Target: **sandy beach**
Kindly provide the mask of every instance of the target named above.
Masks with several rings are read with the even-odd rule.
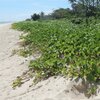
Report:
[[[18,87],[15,89],[12,88],[12,84],[16,77],[22,75],[22,73],[28,70],[28,62],[26,59],[26,58],[21,57],[16,54],[14,55],[12,55],[12,51],[19,48],[18,41],[19,43],[19,36],[24,32],[21,32],[11,29],[11,24],[1,24],[0,27],[0,100],[100,100],[100,93],[99,91],[97,96],[93,96],[89,98],[86,97],[83,92],[84,90],[80,92],[74,87],[72,86],[79,84],[81,84],[81,79],[79,83],[72,81],[71,81],[62,77],[58,76],[57,78],[52,77],[46,80],[42,81],[35,85],[31,86],[33,83],[33,79],[31,79],[23,84],[21,87]],[[80,87],[82,87],[81,85]],[[83,88],[85,88],[84,86]]]

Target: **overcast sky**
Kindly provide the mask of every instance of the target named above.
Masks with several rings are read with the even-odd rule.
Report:
[[[70,5],[68,1],[69,0],[0,0],[0,21],[14,21],[23,20],[30,17],[30,15],[34,13],[38,13],[42,11],[46,13],[50,13],[51,12],[55,9],[60,8],[66,8],[70,7]]]

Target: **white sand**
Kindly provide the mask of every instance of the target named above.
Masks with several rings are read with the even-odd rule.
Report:
[[[20,57],[17,55],[13,55],[12,57],[12,50],[16,48],[18,48],[18,46],[17,42],[19,42],[19,37],[21,33],[22,32],[20,32],[10,29],[11,25],[12,24],[2,24],[4,25],[0,25],[0,100],[88,100],[88,98],[85,97],[84,93],[80,93],[72,86],[81,82],[77,83],[76,83],[73,81],[68,80],[62,77],[57,77],[56,79],[52,77],[47,80],[40,82],[35,86],[29,87],[32,83],[33,79],[30,80],[25,83],[20,87],[13,90],[11,85],[13,81],[14,80],[15,80],[17,76],[19,76],[25,71],[28,69],[28,63],[25,59],[25,58]],[[100,94],[99,92],[98,96],[94,96],[89,99],[89,100],[100,100]]]

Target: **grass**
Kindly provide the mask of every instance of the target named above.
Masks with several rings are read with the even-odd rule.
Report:
[[[57,75],[61,75],[71,77],[86,79],[88,81],[92,82],[96,82],[100,80],[100,24],[90,24],[89,26],[85,26],[84,24],[77,25],[73,24],[69,21],[65,20],[51,20],[49,21],[40,21],[42,22],[35,21],[37,22],[31,21],[27,21],[16,23],[12,25],[13,28],[22,31],[27,32],[29,33],[25,36],[20,37],[25,40],[24,41],[26,47],[25,51],[27,51],[28,48],[28,52],[31,56],[33,54],[36,49],[37,52],[37,50],[41,52],[42,54],[42,56],[34,61],[30,61],[30,63],[29,68],[33,70],[36,76],[36,79],[39,80],[47,78],[51,76]],[[21,52],[24,54],[25,56],[25,52]]]

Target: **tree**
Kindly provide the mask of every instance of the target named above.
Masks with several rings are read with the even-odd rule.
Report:
[[[40,19],[42,19],[43,20],[45,16],[44,12],[41,12],[40,15]]]
[[[83,17],[84,15],[84,8],[82,4],[81,3],[75,4],[77,3],[73,3],[72,6],[72,11],[75,16],[79,17]]]
[[[82,12],[82,14],[83,12],[86,18],[86,22],[88,25],[88,21],[89,17],[94,16],[96,19],[96,16],[100,16],[99,12],[100,14],[100,0],[69,0],[72,5],[72,7],[75,11],[76,14],[78,10],[79,12],[79,8],[77,11],[76,7],[77,9],[77,5],[82,5],[82,10],[83,8]]]
[[[61,9],[54,10],[52,14],[52,17],[55,19],[59,19],[69,17],[70,15],[71,10],[69,8],[65,9],[63,8],[59,8]]]
[[[27,18],[26,21],[31,21],[31,19],[29,18]]]
[[[35,21],[39,19],[40,19],[40,15],[35,13],[35,15],[34,13],[31,17],[31,19]]]

